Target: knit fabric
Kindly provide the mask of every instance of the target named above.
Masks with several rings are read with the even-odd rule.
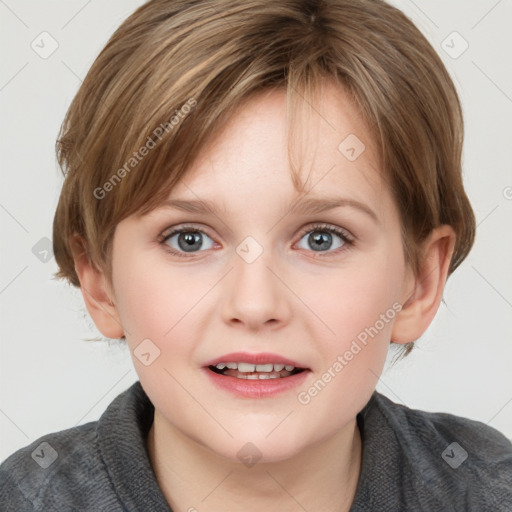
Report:
[[[451,512],[512,511],[512,445],[501,433],[482,423],[444,413],[431,413],[407,408],[376,392],[357,417],[363,443],[363,455],[360,479],[351,512]],[[111,403],[98,421],[44,436],[11,455],[0,466],[0,510],[7,512],[43,511],[118,512],[134,511],[172,512],[157,483],[146,448],[146,439],[153,420],[154,407],[137,381]]]

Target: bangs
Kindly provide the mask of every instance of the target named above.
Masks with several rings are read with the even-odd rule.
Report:
[[[315,103],[323,83],[329,80],[350,96],[374,140],[382,168],[401,215],[406,261],[417,271],[421,243],[438,224],[450,224],[458,235],[449,274],[464,260],[474,242],[475,218],[462,184],[461,158],[463,135],[462,111],[455,86],[438,55],[423,35],[401,11],[380,0],[289,0],[274,3],[261,0],[151,0],[135,11],[113,35],[92,66],[67,112],[56,146],[59,164],[66,176],[54,219],[53,250],[59,269],[56,275],[80,287],[70,246],[75,236],[81,239],[91,261],[111,278],[111,248],[116,225],[131,214],[144,215],[165,201],[208,144],[221,134],[226,123],[256,94],[278,89],[286,93],[286,123],[289,162],[294,187],[299,191],[306,189],[301,177],[309,117],[316,114]]]

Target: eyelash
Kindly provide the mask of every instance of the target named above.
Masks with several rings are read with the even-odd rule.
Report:
[[[330,233],[339,236],[343,242],[342,246],[333,251],[308,251],[315,253],[315,257],[328,257],[350,249],[354,244],[354,238],[346,231],[331,225],[325,224],[313,224],[301,231],[299,235],[299,241],[303,238],[305,234],[317,231]],[[163,246],[164,250],[174,256],[190,258],[190,254],[197,254],[195,253],[187,253],[176,251],[170,248],[166,242],[174,235],[184,232],[189,232],[200,233],[209,237],[212,238],[207,232],[191,225],[183,225],[183,226],[167,234],[160,235],[158,242]]]

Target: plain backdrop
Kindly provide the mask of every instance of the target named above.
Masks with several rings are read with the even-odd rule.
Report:
[[[54,152],[55,139],[68,106],[97,54],[120,23],[143,2],[139,0],[72,0],[48,1],[0,0],[2,58],[0,63],[1,175],[0,214],[2,249],[0,281],[1,333],[0,460],[43,435],[98,419],[110,402],[137,379],[128,350],[115,343],[82,341],[99,334],[87,313],[79,290],[51,278],[57,267],[51,253],[52,221],[62,182]],[[413,408],[448,412],[482,421],[512,438],[512,126],[512,60],[511,1],[425,0],[393,1],[416,23],[442,57],[459,90],[465,114],[464,180],[478,220],[476,244],[466,261],[448,280],[442,304],[434,321],[409,357],[393,366],[388,364],[376,388],[393,400]]]

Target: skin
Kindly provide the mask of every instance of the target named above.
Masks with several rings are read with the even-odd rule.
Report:
[[[400,343],[414,342],[427,329],[439,306],[453,248],[454,232],[449,226],[439,226],[424,244],[425,261],[419,274],[414,276],[404,260],[399,213],[380,170],[376,149],[367,128],[342,90],[326,83],[307,129],[304,168],[310,172],[307,197],[338,196],[362,202],[376,214],[377,219],[349,205],[319,214],[291,214],[290,207],[301,194],[293,188],[286,149],[284,92],[277,90],[261,93],[247,102],[204,149],[185,177],[172,192],[170,198],[212,200],[219,210],[216,214],[199,214],[169,209],[155,210],[144,217],[130,216],[119,223],[114,235],[112,284],[82,255],[76,253],[76,264],[86,305],[99,330],[108,338],[126,337],[141,384],[155,406],[155,419],[148,437],[148,450],[160,487],[173,510],[246,511],[348,510],[355,496],[361,465],[361,440],[355,417],[371,397],[384,365],[390,340]],[[297,361],[311,369],[303,386],[270,398],[239,398],[213,386],[200,368],[207,360],[235,351],[274,352]],[[299,403],[298,392],[306,390],[326,372],[360,334],[396,304],[403,308],[306,404]],[[167,252],[158,237],[185,223],[207,232],[199,249],[180,258]],[[331,247],[321,251],[307,237],[318,229],[310,224],[319,223],[348,230],[355,243],[350,246],[333,233]],[[353,163],[337,149],[347,134],[356,134],[367,148]],[[264,251],[254,262],[248,264],[235,250],[248,235],[254,238]],[[160,349],[160,356],[146,367],[132,353],[147,337]],[[248,441],[257,447],[262,457],[254,466],[245,467],[236,454]],[[166,245],[180,251],[177,234]]]

